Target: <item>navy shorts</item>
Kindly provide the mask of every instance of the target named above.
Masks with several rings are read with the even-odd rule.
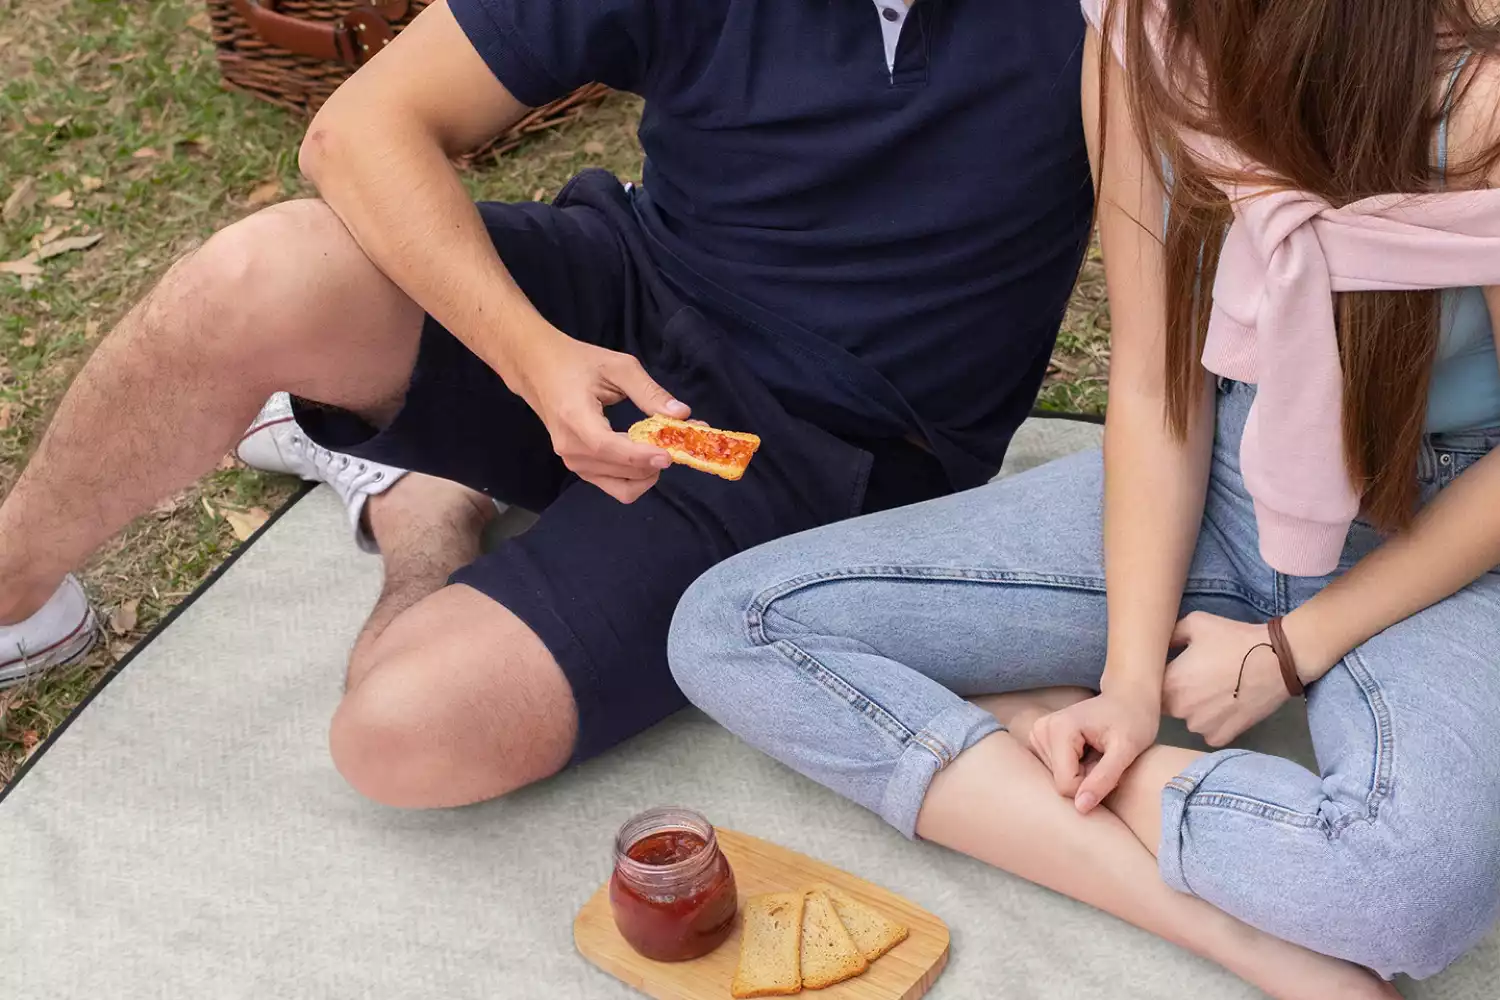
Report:
[[[738,355],[728,334],[677,295],[649,263],[628,198],[616,178],[595,170],[577,177],[552,204],[481,204],[479,208],[498,253],[528,298],[548,321],[575,338],[636,356],[654,379],[714,426],[759,433],[764,443],[742,480],[733,483],[675,465],[636,504],[624,505],[571,474],[554,454],[544,425],[489,367],[429,316],[404,405],[391,424],[379,432],[348,414],[297,401],[297,417],[310,437],[321,445],[381,463],[447,478],[541,515],[535,526],[454,573],[450,582],[470,586],[510,609],[542,639],[571,684],[580,720],[574,759],[588,758],[647,728],[687,704],[667,669],[666,640],[675,605],[690,583],[718,561],[763,542],[858,514],[924,500],[950,490],[938,460],[906,440],[848,441],[788,413]],[[617,430],[642,417],[625,402],[608,411]]]

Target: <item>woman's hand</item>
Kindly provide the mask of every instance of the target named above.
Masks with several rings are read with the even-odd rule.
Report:
[[[1172,640],[1174,646],[1186,648],[1167,666],[1163,688],[1163,705],[1167,715],[1184,720],[1189,730],[1200,735],[1212,748],[1225,746],[1251,727],[1267,718],[1290,697],[1264,625],[1252,625],[1196,611],[1178,622]]]
[[[1089,813],[1115,789],[1127,769],[1155,740],[1160,720],[1160,705],[1157,697],[1137,696],[1132,692],[1113,692],[1099,695],[1038,719],[1032,726],[1028,744],[1035,755],[1052,771],[1059,794],[1073,798],[1079,813]]]

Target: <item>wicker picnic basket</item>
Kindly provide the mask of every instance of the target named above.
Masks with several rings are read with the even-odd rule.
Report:
[[[302,114],[314,113],[338,86],[398,33],[427,4],[424,0],[206,0],[224,83]],[[498,155],[516,147],[524,136],[572,119],[609,92],[603,85],[591,84],[552,104],[534,110],[488,147]]]

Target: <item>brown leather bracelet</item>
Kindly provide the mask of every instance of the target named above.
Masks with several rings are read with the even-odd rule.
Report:
[[[1292,696],[1305,696],[1305,688],[1298,674],[1294,657],[1282,625],[1282,618],[1278,616],[1270,619],[1266,622],[1271,647],[1278,660],[1285,685]]]

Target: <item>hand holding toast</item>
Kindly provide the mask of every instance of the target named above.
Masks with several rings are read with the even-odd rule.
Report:
[[[511,386],[543,420],[555,450],[568,469],[623,503],[633,503],[656,483],[661,470],[670,466],[671,458],[659,447],[630,440],[626,435],[613,431],[604,414],[604,407],[629,399],[645,413],[685,419],[691,411],[655,382],[635,357],[588,344],[554,330],[555,336],[534,339],[524,357],[517,360]]]

